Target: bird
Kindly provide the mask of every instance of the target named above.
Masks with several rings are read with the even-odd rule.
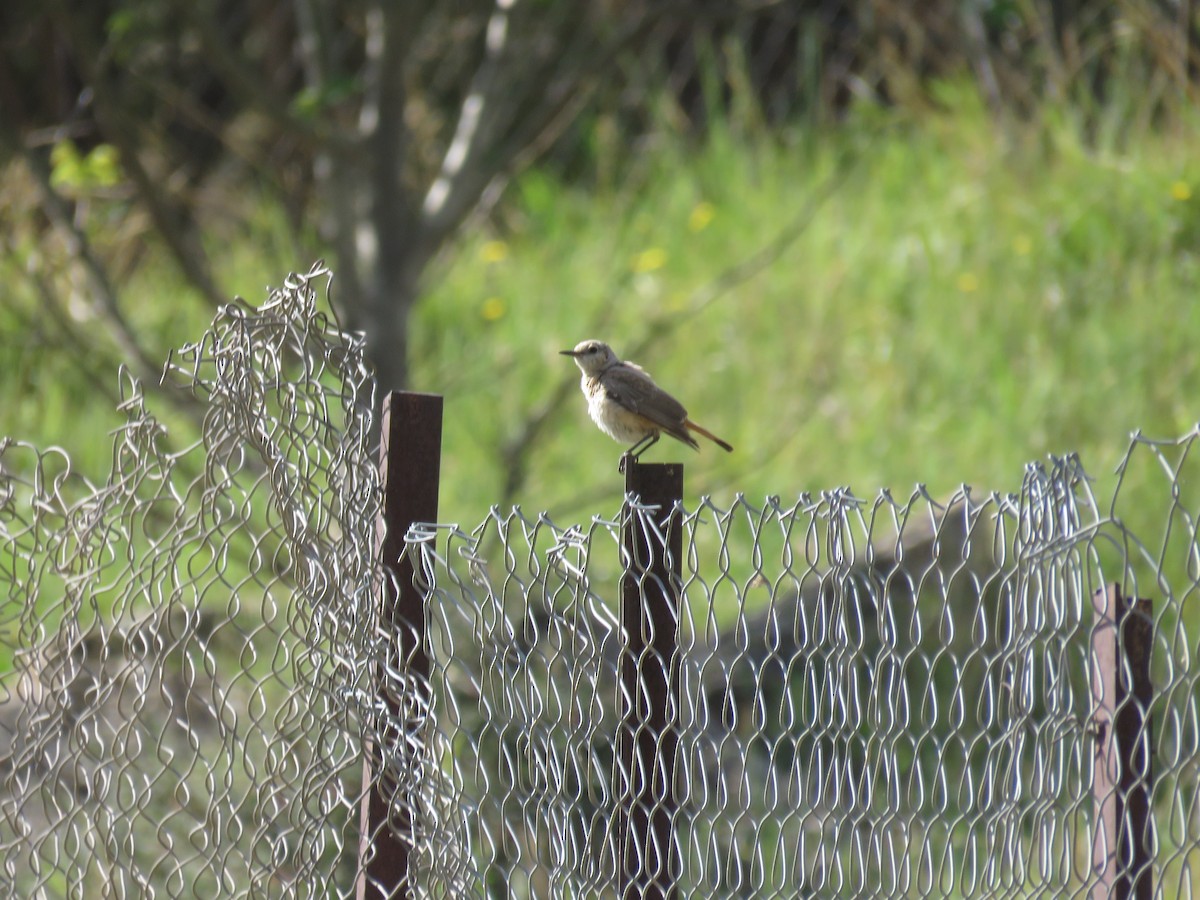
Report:
[[[607,343],[590,339],[579,343],[571,350],[559,351],[563,355],[572,357],[582,373],[581,389],[588,403],[589,414],[602,431],[619,442],[635,442],[622,456],[620,470],[624,470],[625,459],[636,459],[658,441],[663,432],[697,450],[699,446],[692,433],[704,436],[728,452],[734,450],[731,445],[689,419],[687,411],[681,403],[657,385],[646,371],[634,363],[621,360]]]

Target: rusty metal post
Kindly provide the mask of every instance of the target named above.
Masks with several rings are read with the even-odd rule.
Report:
[[[413,812],[397,793],[394,777],[389,777],[381,761],[389,758],[395,767],[419,752],[423,738],[410,714],[414,698],[402,696],[403,692],[427,690],[431,664],[425,650],[423,598],[413,583],[414,567],[404,551],[406,534],[414,522],[434,522],[437,518],[443,406],[442,396],[393,391],[385,397],[382,413],[380,466],[383,502],[377,529],[377,545],[385,576],[377,626],[388,648],[387,658],[378,663],[375,674],[377,701],[385,712],[387,747],[365,746],[363,793],[360,824],[360,858],[362,867],[355,896],[360,900],[416,896],[408,874]],[[402,673],[405,679],[398,685],[396,675]]]
[[[1153,789],[1151,704],[1153,699],[1150,668],[1153,641],[1152,604],[1141,598],[1130,603],[1115,584],[1096,592],[1093,598],[1095,621],[1092,638],[1092,686],[1095,731],[1093,873],[1098,879],[1091,892],[1092,900],[1105,898],[1149,900],[1153,895],[1151,798]]]
[[[678,742],[678,639],[683,533],[680,508],[683,490],[682,464],[640,464],[630,459],[625,466],[626,494],[635,496],[643,504],[659,507],[657,512],[643,516],[627,508],[622,524],[624,567],[621,585],[621,627],[624,643],[620,667],[622,718],[618,738],[618,757],[624,778],[618,786],[621,804],[617,830],[620,892],[623,898],[675,898],[675,882],[680,871],[680,853],[675,833],[675,764]]]

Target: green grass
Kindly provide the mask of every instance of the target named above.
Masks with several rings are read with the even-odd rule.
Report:
[[[698,455],[666,440],[646,458],[686,460],[688,493],[756,497],[847,485],[866,497],[885,485],[903,496],[918,481],[939,496],[966,482],[984,489],[1017,490],[1024,462],[1075,449],[1092,475],[1107,476],[1120,459],[1131,430],[1173,437],[1200,419],[1200,318],[1193,311],[1200,274],[1200,164],[1192,153],[1200,123],[1178,125],[1167,133],[1120,133],[1100,147],[1085,145],[1071,116],[1050,110],[1036,123],[997,125],[964,92],[945,89],[946,111],[930,115],[862,109],[844,125],[765,138],[718,127],[702,146],[663,138],[629,159],[596,159],[600,182],[569,186],[535,170],[519,179],[489,225],[468,231],[431,272],[413,327],[413,387],[447,395],[442,516],[470,524],[495,502],[512,501],[570,520],[616,509],[618,446],[593,428],[576,393],[554,411],[525,458],[527,478],[507,497],[504,447],[576,371],[558,352],[588,335],[608,339],[619,352],[650,339],[637,358],[707,426],[736,445],[730,456],[708,446]],[[67,447],[93,476],[102,476],[110,450],[96,435],[119,421],[46,330],[3,343],[10,400],[0,414],[0,432]],[[310,260],[291,258],[280,214],[264,208],[249,217],[248,231],[215,241],[222,285],[256,301],[290,269],[305,269]],[[130,317],[164,347],[195,338],[210,314],[159,266],[149,265],[127,287]],[[705,293],[722,274],[758,253],[799,218],[808,225],[772,264],[706,304]],[[12,280],[6,300],[15,304],[22,288]]]
[[[647,459],[687,461],[689,495],[784,495],[844,484],[867,496],[886,485],[903,495],[918,481],[940,495],[962,483],[1015,492],[1025,462],[1074,449],[1093,475],[1104,476],[1117,464],[1133,429],[1173,437],[1198,421],[1200,317],[1193,313],[1200,266],[1200,165],[1191,152],[1196,134],[1129,135],[1121,148],[1086,149],[1066,125],[1049,122],[1004,132],[968,109],[915,121],[871,123],[746,145],[718,132],[701,150],[661,147],[640,162],[641,176],[623,190],[598,193],[531,174],[519,182],[493,231],[468,234],[434,279],[414,327],[415,387],[447,394],[443,516],[471,522],[502,495],[499,449],[576,369],[555,352],[591,335],[609,340],[619,352],[647,337],[647,320],[663,333],[637,358],[707,426],[737,446],[732,456],[706,446],[700,455],[665,440]],[[573,394],[530,453],[529,479],[513,499],[569,520],[616,508],[621,483],[614,469],[620,449],[587,421],[582,398]],[[846,173],[796,241],[765,271],[696,311],[696,297],[722,273],[772,241],[840,172]]]

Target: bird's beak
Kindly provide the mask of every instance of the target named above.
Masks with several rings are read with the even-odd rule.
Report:
[[[576,351],[572,350],[563,350],[559,351],[561,355],[565,355],[575,357],[579,355]]]

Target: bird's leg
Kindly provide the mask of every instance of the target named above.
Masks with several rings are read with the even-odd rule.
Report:
[[[656,431],[651,433],[631,447],[627,452],[636,462],[641,455],[658,441],[660,437],[660,433]]]
[[[631,460],[636,462],[642,453],[651,446],[659,439],[659,435],[656,431],[645,436],[623,453],[619,462],[618,472],[624,474],[626,469],[627,461]]]

